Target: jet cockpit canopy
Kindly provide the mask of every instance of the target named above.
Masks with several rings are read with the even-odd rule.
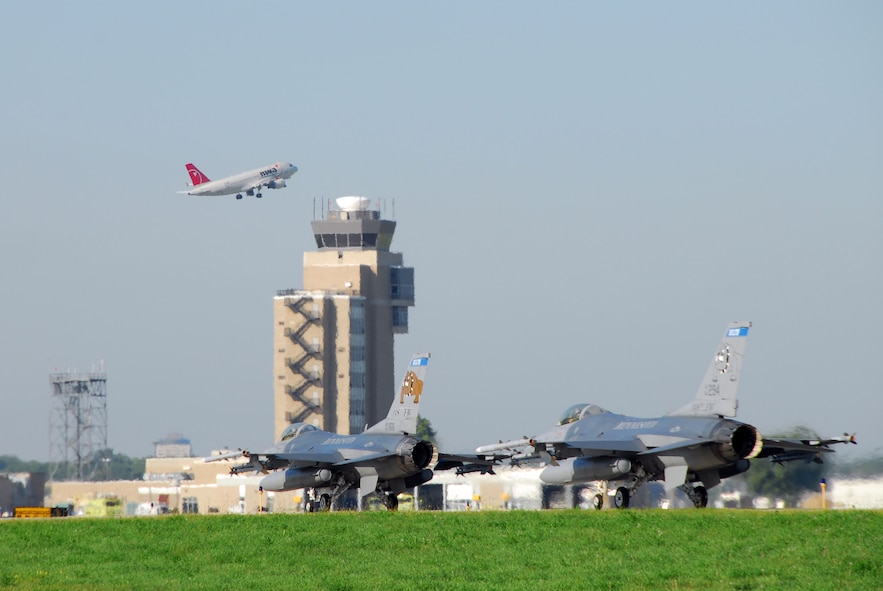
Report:
[[[304,433],[319,430],[315,425],[304,423],[292,423],[284,430],[280,438],[280,441],[285,441],[296,438]]]
[[[565,425],[581,419],[587,416],[600,414],[608,412],[608,411],[594,404],[582,403],[575,404],[566,409],[559,420],[558,425]]]

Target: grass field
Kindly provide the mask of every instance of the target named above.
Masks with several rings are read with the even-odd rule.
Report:
[[[349,513],[239,516],[178,516],[114,519],[62,518],[38,520],[5,520],[0,523],[0,588],[77,590],[302,589],[332,590],[381,589],[490,589],[767,590],[883,590],[883,512],[853,511],[750,511],[746,510],[598,511],[563,511],[440,513]]]

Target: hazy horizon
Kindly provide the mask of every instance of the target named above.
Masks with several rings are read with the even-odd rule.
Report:
[[[863,375],[875,366],[876,337],[883,333],[881,313],[883,83],[878,64],[883,48],[883,5],[874,2],[676,3],[642,5],[492,2],[474,4],[158,2],[151,4],[10,4],[0,28],[4,78],[2,161],[9,188],[0,219],[2,365],[7,375],[0,424],[0,454],[44,461],[49,458],[50,371],[104,365],[108,378],[108,446],[134,458],[153,454],[153,443],[173,431],[191,440],[197,456],[222,447],[258,449],[273,443],[272,301],[278,289],[302,287],[302,252],[315,249],[310,226],[317,201],[358,194],[383,203],[398,225],[392,246],[415,271],[416,305],[410,309],[410,332],[396,338],[396,381],[413,351],[432,352],[421,414],[432,422],[446,451],[469,451],[480,444],[544,432],[570,404],[587,401],[630,416],[655,417],[690,401],[728,321],[752,320],[737,417],[769,435],[803,424],[826,436],[857,432],[858,446],[839,446],[843,459],[882,453],[880,386]],[[176,195],[189,180],[183,164],[193,161],[212,179],[279,160],[299,166],[285,190],[265,190],[262,199]]]

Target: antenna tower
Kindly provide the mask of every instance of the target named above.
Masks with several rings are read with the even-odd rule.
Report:
[[[50,420],[50,480],[94,480],[109,468],[106,456],[107,450],[107,410],[106,373],[102,372],[78,373],[66,372],[50,374],[52,405]]]

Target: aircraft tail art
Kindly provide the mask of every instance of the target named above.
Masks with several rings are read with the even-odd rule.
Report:
[[[205,183],[211,180],[204,174],[192,163],[187,163],[186,166],[187,172],[189,173],[193,186],[196,186],[200,184]]]
[[[673,412],[668,413],[669,416],[710,417],[736,417],[738,404],[737,391],[751,321],[730,322],[722,340],[707,370],[694,400]]]
[[[395,393],[389,412],[386,418],[367,429],[364,433],[399,433],[412,434],[416,433],[419,401],[422,393],[427,366],[430,354],[415,354],[409,364],[399,392]]]

